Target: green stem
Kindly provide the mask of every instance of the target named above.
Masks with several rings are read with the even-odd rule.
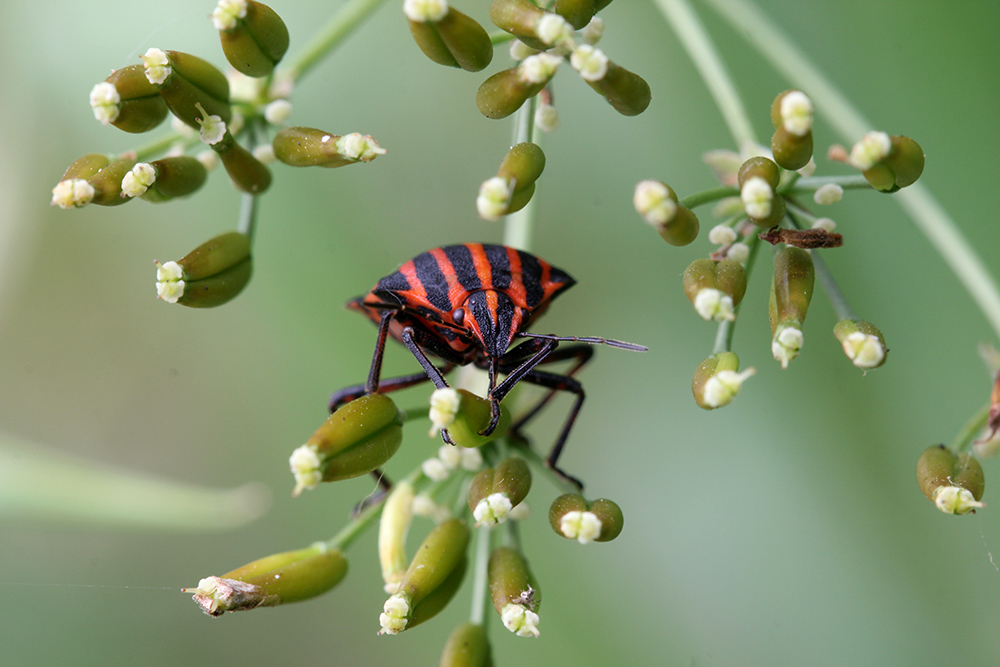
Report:
[[[841,186],[844,190],[853,189],[873,189],[863,175],[858,174],[856,175],[817,177],[803,177],[796,180],[787,190],[780,188],[782,194],[794,194],[812,192],[817,190],[824,185],[833,184]]]
[[[713,356],[724,352],[728,352],[732,350],[732,343],[735,332],[735,328],[742,302],[734,308],[735,320],[725,320],[719,323],[717,330],[712,352]],[[750,249],[746,267],[746,271],[748,280],[753,269],[760,244],[756,231],[744,240]]]
[[[503,240],[504,245],[526,251],[530,250],[532,231],[534,222],[535,198],[533,198],[519,211],[506,216]],[[536,97],[531,97],[521,108],[515,117],[513,145],[521,143],[534,141],[534,116],[537,101]]]
[[[819,252],[813,251],[811,255],[816,277],[817,277],[824,292],[830,301],[838,320],[857,320],[858,318],[829,268]],[[812,216],[789,202],[787,216],[798,230],[803,228],[792,209],[796,209],[800,212]]]
[[[339,531],[336,535],[326,542],[327,548],[346,551],[351,545],[371,524],[381,513],[388,494],[384,494],[378,499],[369,505]],[[422,480],[426,479],[419,467],[407,476],[405,480],[417,488]]]
[[[980,433],[987,423],[991,406],[991,402],[988,402],[970,418],[953,440],[950,448],[957,453],[961,453],[969,448],[978,433]]]
[[[299,79],[315,66],[330,52],[340,44],[358,25],[372,14],[386,0],[350,0],[328,22],[290,63],[280,78],[287,78],[294,82]]]
[[[707,4],[712,5],[722,19],[726,21],[795,85],[809,91],[818,112],[823,112],[827,120],[849,143],[857,140],[873,127],[835,86],[813,65],[808,56],[794,45],[788,36],[784,33],[749,0],[706,0]],[[919,182],[893,195],[969,293],[1000,339],[1000,288],[977,253],[964,237],[955,222],[923,184]]]
[[[488,579],[488,565],[491,549],[491,527],[483,526],[477,529],[477,535],[475,557],[473,568],[472,597],[470,620],[473,624],[484,625],[486,616],[491,605],[490,598],[487,594],[489,588]]]
[[[739,196],[739,189],[732,186],[719,186],[697,192],[680,199],[680,204],[688,209],[692,209],[703,204],[714,202],[729,197]]]
[[[186,149],[199,141],[197,133],[192,137],[184,137],[178,133],[174,132],[170,133],[158,139],[152,141],[135,150],[136,158],[136,162],[143,162],[159,156],[179,143],[183,144]]]
[[[746,110],[721,57],[704,27],[687,0],[654,0],[664,17],[671,25],[709,89],[741,154],[756,152],[757,141]]]

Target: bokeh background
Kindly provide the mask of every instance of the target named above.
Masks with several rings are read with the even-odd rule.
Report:
[[[445,242],[500,241],[502,228],[479,220],[472,205],[478,183],[493,174],[510,141],[511,123],[481,118],[472,101],[480,80],[509,61],[502,48],[486,73],[470,74],[434,66],[419,53],[393,0],[303,81],[294,96],[293,123],[374,135],[390,153],[369,165],[331,171],[274,167],[275,183],[262,200],[253,281],[241,298],[212,312],[167,306],[153,298],[153,259],[173,259],[234,224],[240,199],[220,171],[198,195],[177,203],[63,211],[48,207],[49,192],[71,160],[90,151],[124,151],[143,141],[93,121],[86,99],[92,85],[152,46],[188,51],[224,64],[205,1],[118,0],[39,3],[15,0],[0,4],[0,449],[0,660],[4,665],[436,664],[445,636],[467,615],[469,586],[440,618],[400,637],[376,637],[382,595],[373,532],[353,546],[349,579],[317,601],[212,620],[177,590],[262,555],[304,545],[337,532],[353,502],[372,490],[368,479],[327,486],[293,500],[286,456],[323,420],[328,393],[366,377],[375,329],[341,306],[407,258]],[[994,505],[997,463],[987,460],[987,508],[974,516],[953,518],[936,511],[914,484],[915,457],[929,443],[947,442],[988,397],[991,380],[975,348],[996,337],[961,286],[891,197],[857,191],[826,211],[845,235],[844,248],[823,253],[859,314],[880,324],[893,351],[885,368],[865,375],[845,361],[830,331],[835,319],[822,293],[813,301],[803,356],[782,372],[768,354],[766,255],[751,279],[734,348],[758,372],[732,406],[709,414],[693,405],[690,374],[711,349],[714,327],[697,318],[679,288],[683,267],[710,249],[704,238],[681,250],[665,245],[630,208],[633,183],[651,177],[668,181],[682,195],[714,184],[700,155],[733,144],[692,64],[652,2],[620,0],[606,9],[605,52],[649,81],[655,100],[639,118],[623,118],[567,70],[555,80],[562,127],[542,140],[549,162],[538,186],[534,252],[573,274],[580,284],[556,302],[539,327],[547,332],[615,337],[649,345],[644,356],[603,348],[581,376],[589,396],[563,460],[594,495],[615,498],[626,511],[626,531],[613,543],[584,547],[553,537],[543,515],[554,489],[543,480],[533,489],[535,515],[523,528],[527,552],[545,593],[541,639],[524,641],[491,624],[496,665],[1000,665],[1000,523]],[[996,155],[1000,154],[1000,4],[987,0],[852,0],[835,3],[763,0],[759,3],[879,129],[915,137],[928,154],[924,181],[997,273]],[[770,137],[768,105],[789,84],[712,11],[695,3],[738,83],[761,138]],[[293,54],[344,2],[273,1],[290,28]],[[389,473],[403,474],[436,448],[420,423],[412,425]],[[550,440],[569,403],[563,398],[532,431],[542,445]],[[416,364],[401,348],[391,348],[386,373],[412,372]],[[819,152],[839,141],[820,108],[815,132]],[[485,20],[487,3],[468,0],[455,6]],[[103,501],[120,510],[114,519],[91,514]],[[268,511],[248,524],[237,517],[262,506]],[[405,407],[425,400],[418,390],[400,398]],[[844,173],[821,159],[821,173]]]

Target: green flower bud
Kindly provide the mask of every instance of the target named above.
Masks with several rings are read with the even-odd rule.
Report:
[[[130,197],[140,196],[150,202],[162,202],[191,194],[201,187],[207,178],[207,171],[203,164],[195,158],[187,156],[167,157],[150,163],[137,163],[123,179],[121,186],[124,195]]]
[[[381,634],[396,634],[413,625],[410,621],[422,621],[443,607],[441,596],[446,593],[454,593],[450,589],[454,582],[448,581],[454,573],[463,571],[467,547],[470,537],[470,530],[463,520],[452,518],[438,525],[429,533],[415,555],[401,581],[399,591],[388,599],[380,616]],[[430,605],[419,618],[414,618],[423,601]],[[437,589],[442,589],[441,593],[432,597]]]
[[[292,166],[321,166],[331,168],[362,162],[369,162],[385,152],[372,137],[356,133],[340,136],[312,128],[302,127],[293,127],[280,130],[274,137],[272,144],[276,158],[285,164]]]
[[[519,636],[530,637],[539,637],[537,610],[540,606],[541,596],[537,583],[521,553],[509,547],[499,547],[491,553],[488,565],[488,577],[491,599],[505,626]]]
[[[890,136],[883,132],[870,132],[851,148],[849,163],[861,171],[874,189],[884,192],[894,192],[915,182],[921,174],[924,166],[924,154],[919,144],[906,136]]]
[[[814,282],[814,270],[811,256],[808,251],[793,247],[785,247],[775,255],[775,266],[769,302],[769,311],[772,334],[772,355],[782,363],[782,368],[787,368],[788,363],[797,356],[803,343],[802,328],[813,292]]]
[[[734,310],[745,294],[747,282],[746,269],[738,262],[728,259],[717,262],[708,258],[700,258],[691,263],[685,271],[683,279],[684,292],[702,318],[719,322],[726,320],[735,320]]]
[[[221,139],[209,143],[211,148],[219,155],[224,167],[236,188],[250,194],[262,194],[271,184],[271,171],[249,151],[237,142],[223,124],[224,134]],[[216,115],[209,118],[219,120]]]
[[[431,437],[436,436],[439,430],[447,429],[450,440],[460,447],[473,448],[478,447],[506,434],[510,424],[510,415],[505,406],[501,405],[501,414],[497,426],[489,436],[480,435],[490,424],[492,418],[490,402],[464,389],[445,388],[434,391],[431,397],[430,418],[432,422]]]
[[[505,118],[519,109],[527,99],[536,95],[545,87],[547,81],[538,83],[525,80],[521,75],[521,67],[519,66],[493,74],[481,84],[476,93],[476,105],[480,112],[488,118],[495,119]]]
[[[957,515],[966,514],[984,506],[980,501],[983,495],[985,482],[982,468],[978,461],[969,453],[955,453],[943,445],[935,445],[927,448],[919,457],[916,470],[918,484],[926,496],[943,512]]]
[[[476,204],[480,216],[488,220],[496,220],[503,216],[521,209],[527,204],[534,192],[535,182],[545,168],[545,157],[541,148],[536,143],[524,142],[513,146],[503,159],[496,177],[489,179],[481,185]]]
[[[347,571],[347,560],[340,550],[327,548],[322,542],[308,548],[276,554],[257,560],[221,576],[202,579],[196,588],[185,588],[184,592],[193,593],[193,598],[207,615],[219,616],[228,611],[240,611],[291,603],[313,598],[331,589],[343,579]]]
[[[129,202],[129,198],[123,196],[121,183],[124,177],[132,168],[135,164],[135,159],[114,159],[87,180],[94,189],[94,195],[90,203],[106,206],[114,206]]]
[[[110,162],[105,154],[87,154],[77,159],[68,167],[59,183],[52,190],[52,197],[51,204],[64,209],[81,207],[91,203],[96,193],[94,188],[88,181]]]
[[[593,541],[604,542],[613,540],[620,534],[623,527],[623,515],[619,506],[611,500],[599,499],[589,502],[580,494],[570,493],[557,497],[550,506],[549,515],[550,524],[556,533],[568,539],[575,539],[582,545]]]
[[[96,118],[105,124],[111,124],[127,132],[134,133],[146,132],[158,126],[166,117],[168,109],[158,89],[148,81],[144,74],[144,68],[140,65],[131,65],[116,70],[101,83],[95,85],[90,94],[90,102]]]
[[[597,0],[555,0],[553,10],[567,20],[574,29],[579,30],[585,27],[593,17],[597,10]]]
[[[635,208],[645,221],[656,229],[663,239],[672,245],[681,246],[689,244],[696,239],[700,229],[700,224],[696,215],[689,209],[680,205],[676,194],[670,186],[659,181],[646,180],[638,183],[634,191],[633,202]]]
[[[229,301],[239,294],[249,281],[252,270],[249,241],[244,234],[235,231],[222,234],[204,243],[181,259],[161,264],[157,261],[157,296],[168,303],[177,303],[191,307],[216,307]]]
[[[253,0],[221,0],[212,15],[213,22],[220,35],[222,47],[228,61],[238,71],[250,77],[260,77],[270,75],[289,47],[289,36],[287,28],[281,18],[268,6]]]
[[[813,152],[813,137],[811,131],[801,136],[790,133],[783,125],[777,129],[772,136],[771,143],[771,149],[776,163],[785,169],[792,170],[800,169],[810,162]]]
[[[231,121],[232,112],[229,102],[229,88],[227,79],[219,70],[206,61],[186,53],[151,48],[140,58],[144,61],[146,78],[158,88],[169,110],[184,123],[195,129],[199,128],[199,119],[204,119],[206,115],[215,115],[227,123]],[[198,105],[204,108],[199,110]]]
[[[531,473],[526,462],[518,457],[510,457],[493,468],[488,468],[479,472],[473,480],[468,493],[468,504],[478,525],[494,525],[506,521],[511,510],[522,502],[530,490],[531,482]]]
[[[756,156],[750,158],[743,162],[739,169],[737,176],[740,189],[742,190],[746,182],[754,177],[762,178],[770,187],[772,191],[777,188],[780,180],[780,171],[777,164],[772,160],[763,156]]]
[[[395,485],[384,503],[379,525],[378,548],[381,567],[386,592],[391,594],[397,592],[408,563],[405,551],[406,536],[413,517],[412,505],[415,496],[413,484],[403,480]]]
[[[557,18],[565,22],[562,18],[545,11],[528,0],[493,0],[490,9],[490,19],[499,28],[514,35],[527,45],[541,51],[549,48],[558,40],[545,41],[539,33],[539,24],[550,16]],[[545,35],[551,38],[550,34]]]
[[[444,14],[440,16],[440,6],[423,3],[404,3],[404,11],[407,15],[411,32],[417,44],[427,57],[439,64],[461,68],[467,71],[481,71],[492,61],[493,49],[490,37],[480,24],[473,19],[441,2]]]
[[[833,331],[836,338],[841,342],[844,352],[854,365],[865,370],[876,368],[882,365],[886,360],[888,351],[883,334],[879,329],[869,322],[862,320],[852,320],[846,319],[838,322],[835,326]]]
[[[341,407],[328,417],[303,446],[296,449],[290,457],[290,466],[296,481],[293,495],[297,496],[302,490],[315,488],[321,481],[332,482],[367,474],[386,463],[399,448],[402,438],[402,415],[391,398],[383,394],[368,394]]]
[[[491,650],[486,631],[483,625],[466,622],[457,627],[448,637],[438,667],[492,667],[493,664]]]
[[[892,148],[884,163],[895,173],[895,187],[900,188],[906,187],[917,181],[922,173],[925,162],[925,156],[919,144],[911,138],[903,136],[891,136]]]
[[[744,381],[755,373],[755,369],[751,368],[741,373],[737,372],[739,368],[739,360],[737,354],[730,352],[722,352],[706,359],[700,364],[693,375],[692,384],[692,392],[698,406],[707,410],[718,408],[729,404],[739,392]]]
[[[600,50],[590,45],[585,44],[577,47],[571,55],[571,65],[580,72],[587,84],[604,97],[621,115],[632,116],[640,114],[647,108],[651,101],[651,91],[648,84],[643,78],[607,59]]]

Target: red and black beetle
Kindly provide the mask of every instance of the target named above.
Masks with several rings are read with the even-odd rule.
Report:
[[[456,366],[471,364],[488,371],[492,421],[482,435],[492,433],[500,417],[500,402],[520,380],[553,390],[511,428],[516,431],[547,402],[555,391],[569,391],[577,398],[546,461],[549,466],[573,481],[555,465],[585,397],[581,384],[571,376],[593,356],[589,345],[568,345],[556,351],[561,341],[607,345],[644,352],[646,347],[602,338],[557,336],[529,333],[524,330],[545,311],[552,299],[576,283],[567,273],[526,252],[500,245],[470,243],[440,247],[420,254],[380,281],[367,295],[351,300],[347,307],[362,312],[380,326],[367,384],[345,388],[331,397],[330,410],[363,394],[390,391],[430,380],[440,389],[448,386],[443,375]],[[380,377],[385,344],[388,335],[406,345],[425,372],[381,381]],[[575,364],[563,375],[535,369],[539,363],[575,359]],[[446,364],[439,369],[427,355],[442,359]],[[530,339],[508,350],[517,337]]]

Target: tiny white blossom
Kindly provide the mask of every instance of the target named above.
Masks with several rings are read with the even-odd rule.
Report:
[[[713,288],[704,288],[697,293],[693,304],[697,313],[704,319],[718,322],[735,320],[733,300],[731,296]]]
[[[405,593],[398,593],[391,596],[384,605],[383,612],[379,618],[381,629],[378,634],[388,634],[392,635],[397,634],[405,629],[407,625],[410,612],[410,606]]]
[[[276,158],[272,144],[268,143],[260,144],[254,147],[252,154],[259,162],[266,164],[274,162]]]
[[[522,605],[513,603],[506,605],[501,613],[501,619],[505,627],[519,636],[526,637],[539,637],[539,632],[538,626],[539,622],[539,616],[534,612],[529,610]]]
[[[796,327],[786,326],[782,326],[777,330],[772,343],[772,356],[781,363],[783,369],[786,369],[790,361],[797,357],[804,342],[804,337],[802,331]]]
[[[603,35],[604,29],[604,20],[598,16],[594,16],[590,21],[580,32],[580,36],[585,43],[592,45],[598,43]]]
[[[515,39],[510,42],[509,53],[512,59],[516,61],[521,61],[530,56],[538,53],[538,50],[527,45],[518,39]]]
[[[483,466],[483,457],[478,448],[459,448],[461,451],[461,459],[460,466],[467,471],[477,471]]]
[[[969,490],[955,486],[943,486],[938,488],[934,492],[934,501],[936,506],[943,512],[950,514],[963,515],[985,506],[982,502],[976,501],[973,495]]]
[[[993,434],[991,438],[991,433],[987,432],[982,439],[973,441],[973,450],[974,454],[977,459],[986,459],[995,457],[1000,450],[1000,435]]]
[[[560,531],[565,537],[576,540],[581,544],[587,544],[599,537],[603,526],[602,522],[592,511],[574,511],[566,512],[560,519]]]
[[[855,331],[844,338],[842,345],[845,354],[855,366],[865,369],[870,369],[879,366],[885,358],[886,350],[877,336],[859,331]]]
[[[87,181],[83,179],[66,179],[58,183],[52,190],[52,195],[51,204],[64,209],[73,208],[78,208],[89,204],[93,199],[96,193],[94,187]]]
[[[809,97],[801,91],[791,91],[783,97],[780,103],[780,114],[784,127],[789,133],[800,137],[806,135],[811,129],[813,121],[813,104]]]
[[[516,521],[522,521],[526,519],[530,516],[530,508],[527,502],[523,501],[516,506],[512,508],[508,514],[508,519]]]
[[[171,129],[175,132],[183,137],[188,138],[195,136],[196,130],[187,124],[178,117],[171,115],[170,120]]]
[[[202,142],[209,145],[213,145],[223,140],[227,132],[227,124],[217,115],[209,115],[208,113],[200,103],[196,103],[196,107],[202,116],[196,120],[200,126],[200,138]]]
[[[155,168],[150,163],[137,163],[123,178],[121,185],[122,192],[125,196],[132,197],[140,196],[145,193],[150,186],[156,181],[157,175]]]
[[[378,144],[371,136],[358,133],[352,133],[341,136],[336,142],[337,153],[345,157],[363,162],[369,162],[375,159],[378,155],[385,154],[387,151]]]
[[[268,123],[278,125],[283,123],[288,120],[292,112],[292,105],[290,101],[286,99],[278,99],[271,102],[265,107],[264,116]]]
[[[840,185],[829,183],[822,186],[816,190],[813,197],[815,202],[820,205],[830,205],[839,202],[843,196],[843,189]]]
[[[796,171],[803,177],[810,177],[816,172],[817,166],[814,158],[811,156],[808,163]]]
[[[454,421],[461,403],[461,395],[453,388],[447,387],[440,389],[436,389],[431,395],[429,417],[432,423],[428,436],[435,437],[443,429],[448,428]]]
[[[645,180],[638,183],[635,188],[633,198],[633,204],[637,212],[651,225],[658,227],[664,225],[672,220],[676,214],[677,204],[669,196],[669,190],[663,183],[653,180]]]
[[[544,52],[529,56],[522,61],[518,68],[518,77],[526,83],[537,84],[541,84],[550,80],[553,76],[563,59],[550,53]]]
[[[720,224],[713,227],[708,234],[708,239],[710,243],[720,245],[727,245],[736,241],[738,236],[735,230],[729,226],[724,224]]]
[[[197,154],[196,159],[209,171],[216,169],[220,161],[217,152],[210,150],[203,150]]]
[[[139,58],[144,62],[144,72],[148,81],[154,85],[163,84],[172,72],[166,52],[157,48],[151,48]]]
[[[744,265],[747,263],[750,253],[750,249],[747,244],[740,242],[736,242],[731,245],[727,251],[726,258],[732,260]]]
[[[538,22],[536,26],[536,33],[539,39],[545,44],[550,46],[559,45],[571,45],[574,39],[574,32],[572,26],[560,15],[553,13],[546,13]]]
[[[450,474],[449,468],[439,459],[435,457],[424,460],[421,465],[421,469],[425,476],[434,481],[438,482],[446,480]]]
[[[403,6],[403,10],[408,19],[415,22],[436,22],[442,20],[447,14],[449,10],[448,3],[444,0],[405,0]]]
[[[94,85],[90,93],[89,101],[96,119],[106,125],[115,121],[118,117],[120,113],[120,108],[121,98],[114,84],[105,81]]]
[[[535,126],[540,130],[544,132],[551,132],[558,128],[560,120],[558,111],[554,105],[542,103],[537,106],[534,117]]]
[[[891,140],[888,134],[884,132],[870,132],[851,148],[849,159],[849,163],[856,168],[863,171],[870,169],[888,156],[891,150]]]
[[[245,18],[247,11],[247,0],[219,0],[218,4],[211,14],[211,18],[215,29],[221,31],[230,30],[236,27],[239,19]]]
[[[740,195],[746,212],[749,217],[756,219],[766,219],[771,213],[774,193],[769,183],[760,177],[754,176],[744,182]]]
[[[315,488],[322,480],[321,461],[315,447],[310,445],[304,445],[295,449],[289,459],[289,464],[296,483],[292,494],[297,497],[302,491]]]
[[[243,102],[251,104],[257,103],[264,95],[265,80],[259,78],[251,77],[233,68],[227,70],[225,75],[229,85],[230,95],[231,102]]]
[[[494,525],[505,522],[513,506],[509,498],[505,495],[501,493],[494,493],[481,500],[477,505],[473,512],[473,517],[475,518],[477,526],[487,526]]]
[[[573,49],[570,59],[572,67],[577,70],[585,81],[592,82],[600,81],[607,74],[609,61],[606,55],[599,49],[588,44],[584,44]]]
[[[460,467],[461,463],[461,452],[462,448],[452,445],[445,444],[440,447],[438,451],[438,459],[450,470],[454,470]]]
[[[496,221],[506,213],[513,190],[513,183],[501,177],[497,176],[489,179],[481,185],[476,201],[476,207],[479,214],[484,220]]]
[[[833,232],[836,228],[836,223],[831,219],[826,217],[816,218],[813,223],[812,228],[817,229],[822,229],[828,232]]]
[[[434,501],[431,497],[426,494],[419,494],[414,499],[412,505],[413,515],[432,519],[435,523],[439,524],[451,518],[452,514],[449,508]]]
[[[705,382],[703,389],[703,402],[713,408],[721,407],[730,403],[739,392],[744,381],[755,373],[755,368],[750,368],[742,372],[727,370],[718,371]]]

